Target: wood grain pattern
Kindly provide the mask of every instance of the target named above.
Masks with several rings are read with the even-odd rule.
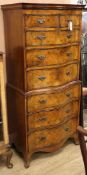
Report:
[[[73,28],[77,26],[80,27],[81,13],[78,12],[78,15],[77,12],[78,11],[73,11],[72,14],[69,10],[66,14],[66,12],[62,14],[62,12],[61,11],[57,11],[57,13],[54,11],[52,11],[52,14],[47,11],[38,11],[38,14],[37,11],[35,15],[35,11],[32,11],[30,15],[28,11],[28,14],[25,10],[24,13],[24,15],[25,27],[58,27],[56,28],[61,27],[69,29],[68,28],[68,22],[71,21],[72,21],[73,25]]]
[[[65,125],[60,125],[60,127],[47,130],[37,131],[33,133],[30,134],[28,138],[29,150],[29,152],[31,152],[39,148],[39,149],[45,147],[55,145],[60,143],[63,139],[67,138],[67,139],[72,136],[72,134],[76,132],[77,127],[77,123],[78,123],[77,119],[72,119],[67,122],[63,124]]]
[[[38,46],[42,45],[42,46],[46,45],[50,45],[48,46],[52,45],[65,44],[75,42],[80,42],[80,38],[79,37],[80,35],[80,31],[78,30],[73,30],[72,32],[60,30],[53,30],[53,31],[49,29],[47,30],[49,31],[40,31],[40,29],[37,30],[39,31],[26,31],[25,36],[25,45],[26,47],[31,46]],[[41,38],[43,39],[40,39]]]
[[[79,78],[79,63],[73,63],[69,65],[65,65],[64,67],[59,67],[59,66],[55,68],[56,67],[49,68],[51,67],[44,69],[46,68],[42,69],[32,70],[27,71],[26,76],[26,81],[27,91],[37,89],[49,87],[52,87],[64,85],[72,81],[80,79]],[[61,77],[62,74],[62,79]]]
[[[23,26],[22,20],[22,16],[21,11],[15,10],[11,11],[11,16],[9,10],[5,11],[4,12],[4,16],[6,16],[6,20],[4,20],[5,37],[6,41],[5,43],[6,49],[6,57],[7,77],[7,81],[18,88],[22,90],[24,90],[25,89],[24,84],[24,61],[23,42],[23,30],[22,26]],[[21,65],[20,67],[20,63],[21,61]]]
[[[81,96],[80,71],[80,46],[81,24],[81,17],[83,6],[65,5],[39,4],[35,4],[21,3],[18,4],[3,6],[4,19],[5,27],[6,49],[7,54],[6,58],[7,74],[7,88],[8,104],[9,128],[11,139],[11,143],[14,143],[16,147],[22,154],[24,158],[25,163],[25,167],[28,168],[31,156],[34,152],[41,151],[51,152],[55,151],[61,147],[66,141],[70,137],[74,138],[76,144],[77,142],[77,135],[76,128],[78,124],[80,111],[78,110]],[[44,119],[46,115],[47,121],[42,122],[36,121]],[[72,29],[68,26],[72,23]],[[67,115],[67,110],[69,115]]]
[[[54,65],[58,64],[59,65],[66,63],[72,62],[73,61],[80,60],[80,54],[79,49],[80,51],[80,46],[78,45],[70,45],[72,46],[58,48],[50,49],[50,48],[48,49],[44,48],[40,49],[42,48],[36,49],[29,49],[25,50],[26,67],[26,68],[34,66],[41,66]]]
[[[42,112],[35,113],[30,115],[28,115],[28,131],[30,131],[30,132],[35,129],[44,127],[48,127],[57,125],[63,122],[68,118],[73,115],[77,117],[78,119],[79,113],[79,109],[80,105],[79,101],[72,101],[70,102],[65,105],[63,105],[59,108],[57,108],[59,107],[48,110],[47,109],[43,110],[42,111]]]
[[[26,100],[27,106],[27,112],[32,112],[42,110],[42,109],[56,106],[59,106],[70,101],[71,100],[75,99],[76,98],[80,98],[81,88],[80,90],[80,85],[73,85],[75,86],[71,85],[73,86],[69,87],[66,89],[60,92],[56,91],[52,93],[51,91],[51,94],[48,90],[48,93],[43,93],[42,91],[42,94],[34,95],[30,95],[32,96],[27,97],[27,102]]]
[[[78,27],[80,27],[81,15],[75,15],[73,11],[73,14],[71,15],[72,14],[68,15],[69,14],[66,15],[64,14],[60,16],[60,27],[67,27],[68,29],[68,22],[71,21],[72,21],[73,27],[72,25],[73,28]]]
[[[44,16],[46,15],[41,16],[43,15],[39,16],[34,16],[36,15],[32,16],[25,15],[25,27],[46,27],[44,26],[48,27],[46,26],[56,27],[57,26],[58,28],[59,24],[59,20],[58,16],[52,16],[54,15],[48,16]]]

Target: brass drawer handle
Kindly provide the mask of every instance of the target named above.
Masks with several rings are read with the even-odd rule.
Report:
[[[43,35],[39,35],[38,37],[37,35],[37,39],[42,40],[43,40],[47,37]]]
[[[43,122],[47,120],[46,116],[44,116],[38,119],[37,118],[37,122]]]
[[[37,19],[37,23],[40,24],[44,24],[45,22],[45,20],[43,19]]]
[[[68,33],[67,36],[68,40],[69,39],[72,37],[72,33]]]
[[[70,114],[71,109],[68,109],[64,111],[68,114],[69,112]]]
[[[71,71],[67,71],[66,74],[68,76],[72,75],[71,74]]]
[[[46,100],[43,99],[39,100],[39,103],[44,104],[48,101]]]
[[[68,92],[67,94],[66,92],[66,96],[69,97],[72,95],[72,94]]]
[[[42,55],[38,55],[37,58],[41,60],[43,60],[47,57],[43,55]]]
[[[39,76],[38,79],[42,81],[46,79],[46,77],[44,76]]]
[[[71,129],[68,127],[63,127],[63,129],[67,132]]]
[[[72,58],[72,52],[67,52],[67,57]]]
[[[47,139],[45,138],[47,137],[43,136],[39,138],[41,142],[42,141],[45,141]]]

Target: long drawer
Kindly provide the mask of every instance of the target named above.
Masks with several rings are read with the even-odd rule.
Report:
[[[59,65],[73,61],[81,59],[80,58],[80,49],[79,45],[73,45],[71,46],[59,48],[49,49],[51,48],[45,49],[46,48],[40,49],[42,48],[36,49],[29,49],[25,51],[25,57],[26,63],[26,67],[39,66],[54,65],[58,64]]]
[[[80,105],[79,101],[71,101],[71,102],[67,104],[62,106],[63,107],[58,108],[54,108],[50,110],[44,110],[40,112],[38,112],[28,116],[28,130],[31,131],[35,129],[45,127],[57,125],[60,123],[64,122],[64,120],[65,120],[73,115],[77,117],[78,119],[79,113],[79,106],[80,108],[79,104]]]
[[[54,45],[59,45],[71,43],[76,42],[80,42],[80,30],[75,29],[72,31],[65,30],[67,31],[60,30],[52,30],[54,31],[47,29],[49,30],[44,31],[46,30],[42,31],[39,30],[35,31],[36,30],[26,31],[25,34],[25,46],[40,46],[49,45],[47,46]]]
[[[62,87],[60,91],[57,90],[53,92],[53,93],[49,91],[40,93],[35,95],[31,95],[27,97],[26,101],[27,111],[28,113],[31,112],[39,111],[45,109],[43,108],[48,108],[62,105],[63,104],[67,103],[72,100],[77,98],[77,100],[80,96],[81,92],[80,86],[81,88],[80,84],[75,84],[77,85],[73,85],[67,88],[66,89],[66,86],[64,90]]]
[[[30,14],[32,15],[28,14],[25,14],[25,19],[24,17],[25,23],[25,27],[64,27],[62,28],[67,27],[68,29],[68,25],[69,21],[72,21],[73,27],[73,28],[77,26],[80,26],[80,22],[81,16],[76,14],[77,15],[73,14],[69,15],[63,14],[65,15],[61,14],[62,15],[58,14],[50,15],[52,14],[48,15],[50,14],[41,14],[43,15],[39,14],[38,15],[34,14]]]
[[[41,89],[39,88],[54,87],[64,85],[67,83],[68,83],[74,80],[78,80],[79,78],[79,63],[74,63],[74,62],[71,64],[62,66],[61,68],[61,66],[59,67],[60,66],[54,67],[49,67],[42,69],[39,68],[39,69],[30,70],[26,72],[26,88],[28,92],[28,90]]]
[[[51,129],[41,130],[34,132],[31,133],[28,138],[29,151],[33,151],[37,149],[43,148],[49,146],[56,145],[54,144],[59,144],[60,142],[65,140],[74,134],[76,131],[78,123],[78,119],[75,119],[73,118],[63,124],[56,128]]]

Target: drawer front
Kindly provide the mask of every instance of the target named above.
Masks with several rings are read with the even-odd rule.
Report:
[[[27,112],[39,111],[44,109],[45,108],[53,107],[62,105],[69,102],[69,101],[80,97],[81,90],[81,86],[79,85],[74,85],[74,86],[63,89],[62,90],[61,92],[55,91],[57,92],[52,93],[51,94],[48,90],[47,93],[38,94],[36,95],[32,95],[26,98],[28,99],[26,101],[27,105],[26,103],[27,108]]]
[[[28,138],[29,151],[33,151],[33,150],[49,146],[53,145],[58,144],[62,141],[68,138],[73,135],[76,131],[78,123],[78,120],[76,119],[72,119],[70,120],[67,122],[66,122],[62,125],[61,125],[57,128],[50,129],[38,131],[31,133]]]
[[[25,26],[28,27],[59,27],[59,17],[58,16],[48,15],[50,16],[46,15],[37,15],[39,16],[35,15],[26,15],[25,18]]]
[[[61,15],[60,18],[60,27],[64,28],[62,27],[64,27],[68,28],[69,26],[69,22],[72,22],[72,29],[75,27],[79,26],[80,28],[81,20],[81,16],[79,15],[68,15],[64,14],[66,15]]]
[[[34,49],[26,50],[25,54],[26,62],[26,67],[37,66],[55,65],[57,64],[60,65],[64,63],[67,63],[75,60],[79,60],[80,58],[80,47],[77,45],[73,46],[65,47],[62,48],[50,49]]]
[[[57,108],[55,109],[42,111],[42,112],[31,114],[33,115],[28,116],[28,130],[31,131],[34,129],[45,127],[59,124],[65,120],[69,117],[71,117],[73,115],[78,117],[79,115],[79,103],[80,105],[79,101],[74,101],[73,103],[73,101],[63,106],[58,109]]]
[[[74,80],[78,80],[79,78],[79,64],[71,64],[69,65],[57,68],[51,68],[34,70],[28,71],[26,76],[27,82],[26,81],[27,86],[27,90],[30,90],[43,88],[50,87],[54,87],[58,86],[63,85]],[[61,76],[62,74],[62,78]]]
[[[60,30],[56,31],[58,30],[52,31],[53,30],[49,30],[47,31],[26,31],[25,36],[25,45],[28,46],[36,46],[53,45],[66,44],[74,42],[81,42],[79,41],[80,39],[80,32],[79,30],[75,30],[71,31],[71,32],[67,30],[68,31],[58,31]]]

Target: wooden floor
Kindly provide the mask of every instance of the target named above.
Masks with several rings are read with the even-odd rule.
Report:
[[[76,145],[70,141],[68,141],[68,143],[59,151],[55,153],[38,153],[33,155],[32,160],[30,166],[30,168],[26,169],[24,168],[23,161],[19,155],[15,152],[14,153],[12,158],[12,162],[14,165],[13,169],[7,169],[4,164],[5,159],[0,158],[0,175],[85,175],[83,162],[82,159],[79,146]]]

